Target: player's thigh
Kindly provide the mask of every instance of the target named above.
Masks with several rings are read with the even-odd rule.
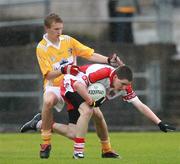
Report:
[[[48,86],[45,88],[44,97],[44,102],[50,104],[52,105],[50,106],[55,106],[55,108],[59,111],[61,111],[64,105],[64,101],[62,97],[61,96],[59,87]]]

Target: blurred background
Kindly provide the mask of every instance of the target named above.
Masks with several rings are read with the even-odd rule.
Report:
[[[60,0],[0,0],[0,132],[14,132],[18,131],[20,126],[31,118],[35,114],[41,110],[42,100],[42,79],[37,62],[35,52],[36,45],[41,39],[44,33],[43,24],[43,20],[46,15],[51,12],[55,12],[59,14],[64,22],[64,34],[70,35],[86,45],[95,49],[95,51],[107,56],[115,52],[127,64],[131,66],[134,72],[134,82],[133,87],[140,99],[150,107],[161,119],[180,127],[180,28],[180,0]],[[105,102],[101,108],[107,121],[110,131],[131,131],[135,130],[142,131],[150,130],[155,131],[159,129],[156,126],[134,109],[132,105],[116,98],[113,101]],[[66,110],[58,114],[54,109],[55,121],[67,123],[67,114]],[[87,63],[83,60],[79,60],[79,65]],[[91,122],[90,129],[94,130]]]

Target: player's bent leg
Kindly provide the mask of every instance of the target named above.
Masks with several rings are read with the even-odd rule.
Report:
[[[97,134],[101,142],[102,150],[102,158],[119,158],[119,154],[118,154],[114,151],[112,150],[110,141],[108,133],[108,128],[106,122],[102,113],[99,108],[95,108],[97,109],[94,109],[93,116],[92,116],[95,126]]]
[[[84,158],[84,154],[85,140],[85,136],[87,132],[89,121],[93,113],[93,108],[92,110],[89,106],[81,96],[76,92],[67,92],[65,96],[69,101],[74,108],[74,110],[78,110],[80,114],[80,115],[77,121],[76,126],[76,137],[74,139],[74,153],[73,155],[74,159],[80,159]]]
[[[58,123],[54,123],[53,127],[53,131],[54,131],[59,134],[69,138],[69,139],[73,139],[73,141],[76,135],[76,124],[72,123],[70,123],[67,125],[60,124]],[[74,153],[73,156],[74,159],[79,159],[84,158],[84,153],[80,152],[76,153]]]
[[[70,110],[69,112],[68,110],[69,118],[69,123],[68,125],[55,122],[53,123],[52,127],[52,131],[56,133],[61,135],[70,139],[74,139],[76,134],[76,124],[79,117],[79,115],[80,115],[78,110]],[[25,132],[32,130],[39,131],[40,131],[42,126],[41,113],[37,113],[32,119],[32,120],[29,121],[22,126],[20,130],[22,133]]]
[[[37,131],[37,124],[41,119],[41,113],[39,113],[35,115],[31,120],[27,122],[20,128],[20,132],[22,133],[27,132],[31,130]]]
[[[52,128],[53,128],[53,132],[55,132],[61,135],[70,139],[74,139],[76,136],[76,124],[78,119],[80,115],[79,111],[73,107],[72,109],[68,109],[69,124],[67,125],[54,122]]]
[[[87,132],[89,121],[93,113],[93,108],[92,110],[86,102],[85,102],[81,104],[78,110],[79,110],[80,116],[77,122],[77,130],[76,137],[85,137],[85,136]]]
[[[52,92],[48,92],[44,94],[43,104],[42,113],[42,122],[41,137],[43,141],[42,145],[41,143],[40,158],[49,158],[51,147],[51,138],[52,132],[51,134],[53,119],[53,114],[52,110],[54,105],[58,102],[58,99],[56,95]]]
[[[71,124],[71,123],[67,125],[66,124],[54,123],[53,126],[53,132],[54,132],[68,138],[73,140],[75,138],[76,134],[76,125],[75,124]]]
[[[93,117],[92,115],[93,120],[96,130],[97,134],[100,139],[101,140],[103,141],[108,139],[109,135],[108,137],[108,130],[107,125],[106,123],[103,115],[99,108],[95,108],[93,112]]]
[[[74,139],[74,151],[73,158],[76,159],[80,159],[84,158],[84,153],[85,141],[85,137],[87,132],[88,126],[89,121],[93,113],[93,109],[90,108],[88,104],[84,102],[80,105],[78,111],[79,109],[80,116],[77,122],[76,127],[76,137]]]
[[[44,93],[44,98],[42,112],[42,128],[43,130],[47,130],[51,129],[51,128],[53,121],[53,114],[52,110],[54,105],[57,104],[58,100],[55,94],[50,92],[49,92],[45,94]]]

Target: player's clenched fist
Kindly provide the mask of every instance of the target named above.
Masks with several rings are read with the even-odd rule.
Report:
[[[108,64],[114,67],[123,66],[124,65],[123,61],[121,61],[119,57],[118,58],[117,54],[113,54],[112,56],[108,57]]]
[[[79,72],[79,67],[75,65],[67,65],[63,67],[61,67],[61,70],[62,74],[70,74],[76,76]]]

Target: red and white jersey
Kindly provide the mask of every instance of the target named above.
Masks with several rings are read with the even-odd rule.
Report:
[[[134,91],[133,90],[131,85],[127,86],[127,87],[125,90],[119,91],[118,92],[114,90],[112,85],[113,81],[113,78],[115,74],[115,68],[112,67],[108,65],[102,64],[92,64],[90,65],[80,66],[80,70],[81,72],[76,76],[74,76],[67,74],[64,76],[63,85],[61,88],[61,92],[62,96],[65,96],[65,93],[69,91],[72,92],[74,92],[75,91],[73,85],[75,81],[78,81],[82,83],[87,86],[88,86],[93,83],[97,83],[96,82],[103,84],[105,86],[107,95],[106,94],[107,99],[111,100],[118,96],[122,96],[123,100],[129,102],[131,102],[137,99],[138,99]]]
[[[139,98],[137,97],[136,93],[133,90],[131,85],[127,86],[125,90],[119,91],[118,92],[114,90],[112,85],[113,81],[113,78],[115,74],[115,68],[112,67],[108,65],[104,64],[91,64],[93,65],[88,65],[82,66],[81,65],[80,70],[85,73],[89,81],[89,85],[96,82],[103,84],[105,86],[107,95],[106,96],[109,100],[113,99],[119,96],[122,96],[123,100],[129,102],[131,102]]]
[[[63,83],[61,84],[64,84],[60,87],[61,93],[62,96],[66,96],[65,95],[68,91],[71,92],[75,92],[75,90],[73,86],[73,85],[76,81],[80,82],[86,86],[88,86],[88,80],[86,75],[82,72],[79,73],[75,76],[68,74],[64,75]]]

